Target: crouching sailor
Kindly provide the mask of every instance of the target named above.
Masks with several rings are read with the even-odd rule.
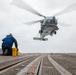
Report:
[[[12,55],[12,47],[14,42],[15,46],[17,49],[18,51],[18,45],[17,40],[12,36],[14,35],[10,34],[8,35],[4,38],[1,40],[3,41],[2,44],[2,51],[3,51],[2,55]]]

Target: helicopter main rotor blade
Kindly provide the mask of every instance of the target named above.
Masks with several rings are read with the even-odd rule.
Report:
[[[21,0],[12,0],[14,1],[10,4],[12,4],[23,9],[33,13],[39,16],[41,16],[45,18],[45,16],[39,13],[27,4]]]
[[[34,24],[39,22],[43,22],[43,20],[36,20],[38,21],[34,21],[25,23],[23,24],[29,24],[27,25]]]
[[[76,3],[73,4],[69,6],[63,10],[55,14],[54,16],[57,16],[68,13],[76,10]]]
[[[70,25],[72,24],[62,23],[64,22],[59,22],[58,24],[64,27],[72,26]]]

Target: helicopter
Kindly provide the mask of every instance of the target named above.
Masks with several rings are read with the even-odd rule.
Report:
[[[28,11],[34,14],[44,18],[44,19],[30,22],[24,23],[27,24],[32,24],[40,22],[41,24],[41,29],[39,31],[40,37],[33,37],[34,41],[35,40],[47,41],[49,39],[44,37],[48,35],[53,36],[55,34],[56,35],[57,34],[57,30],[59,30],[58,26],[59,22],[58,24],[58,18],[55,17],[69,12],[76,10],[74,9],[76,5],[76,3],[73,4],[64,9],[52,16],[45,16],[41,14],[35,10],[23,1],[21,0],[13,0],[11,4],[12,4],[18,7]],[[61,22],[60,23],[61,25],[66,24],[64,25],[68,25],[68,24]]]

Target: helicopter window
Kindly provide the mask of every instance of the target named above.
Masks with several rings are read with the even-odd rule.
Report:
[[[51,20],[49,19],[46,21],[51,22]]]

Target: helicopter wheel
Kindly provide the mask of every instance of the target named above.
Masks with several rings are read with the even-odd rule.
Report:
[[[42,33],[44,31],[40,30],[39,33]]]
[[[55,34],[58,32],[54,31],[54,35]]]

